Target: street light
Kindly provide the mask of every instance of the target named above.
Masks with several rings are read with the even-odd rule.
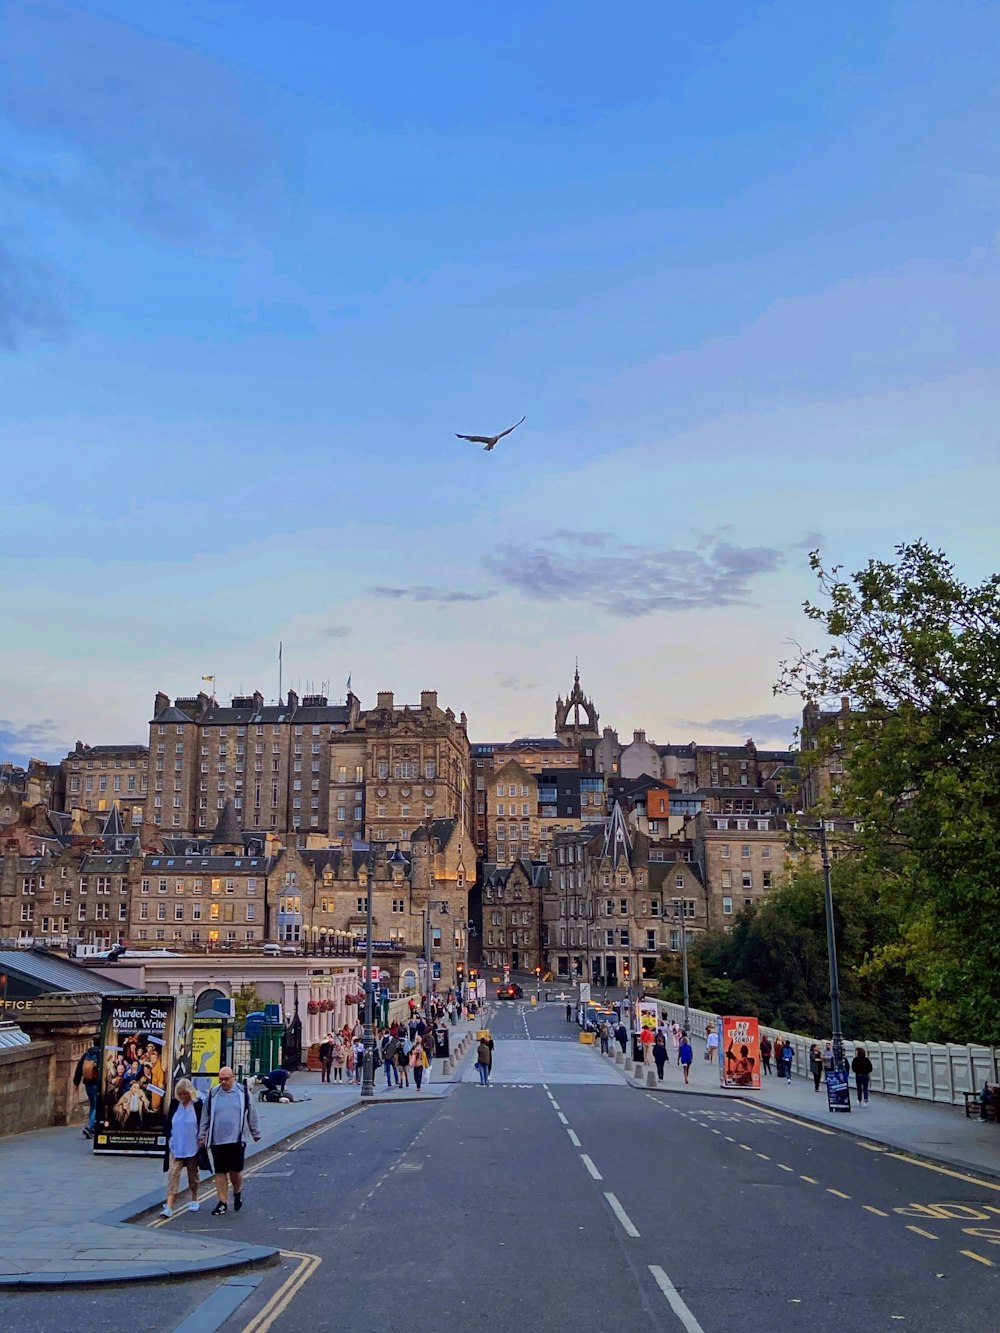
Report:
[[[361,1098],[374,1098],[373,1056],[374,1050],[373,1009],[374,998],[372,977],[373,967],[373,873],[374,867],[372,843],[369,839],[367,858],[366,895],[366,960],[364,989],[365,1001],[363,1072]]]
[[[844,1047],[842,1030],[838,971],[831,877],[831,866],[826,835],[826,823],[822,821],[816,826],[792,826],[787,849],[796,853],[800,849],[795,839],[797,831],[817,840],[820,848],[824,887],[824,901],[828,956],[832,1038],[835,1068],[840,1072],[844,1063]]]
[[[680,926],[682,953],[683,995],[684,1007],[684,1031],[688,1032],[690,1027],[689,1010],[690,1006],[688,964],[687,934],[686,923],[683,912],[683,899],[673,899],[675,921],[679,920]]]

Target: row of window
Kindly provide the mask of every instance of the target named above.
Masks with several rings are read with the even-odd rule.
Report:
[[[236,919],[236,905],[213,902],[207,904],[207,914],[202,903],[193,901],[188,904],[181,902],[173,904],[172,920],[182,922],[186,920],[197,921],[204,919],[215,921],[223,920],[231,921]],[[155,920],[164,922],[168,917],[168,903],[158,901],[155,905]],[[251,922],[256,920],[256,903],[245,903],[243,907],[245,921]],[[151,919],[149,902],[143,901],[139,903],[139,921],[147,921]],[[120,919],[126,919],[126,915],[122,915]]]

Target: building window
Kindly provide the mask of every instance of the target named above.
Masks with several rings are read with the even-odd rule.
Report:
[[[749,845],[741,845],[741,859],[749,859],[751,854],[750,847]]]
[[[731,915],[733,912],[733,899],[729,895],[722,898],[722,910],[724,915]]]
[[[745,871],[742,875],[742,886],[744,889],[748,889],[752,888],[752,872]]]
[[[356,897],[356,909],[358,913],[367,913],[367,897]]]
[[[772,888],[772,873],[769,871],[763,871],[763,889],[768,890]]]
[[[392,905],[391,909],[393,913],[403,913],[405,910],[405,900],[401,898],[392,898]]]

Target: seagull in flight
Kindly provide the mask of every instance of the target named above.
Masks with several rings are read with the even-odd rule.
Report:
[[[509,434],[525,421],[527,417],[523,416],[519,421],[507,429],[495,435],[490,436],[476,435],[468,435],[456,433],[456,437],[472,442],[483,444],[486,451],[492,451],[500,440]]]

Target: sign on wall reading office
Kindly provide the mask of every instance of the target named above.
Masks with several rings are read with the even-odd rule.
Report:
[[[158,1155],[164,1150],[164,1115],[176,1080],[191,1074],[193,1000],[189,997],[134,995],[104,996],[102,1007],[101,1060],[96,1129],[93,1142],[95,1153]]]

